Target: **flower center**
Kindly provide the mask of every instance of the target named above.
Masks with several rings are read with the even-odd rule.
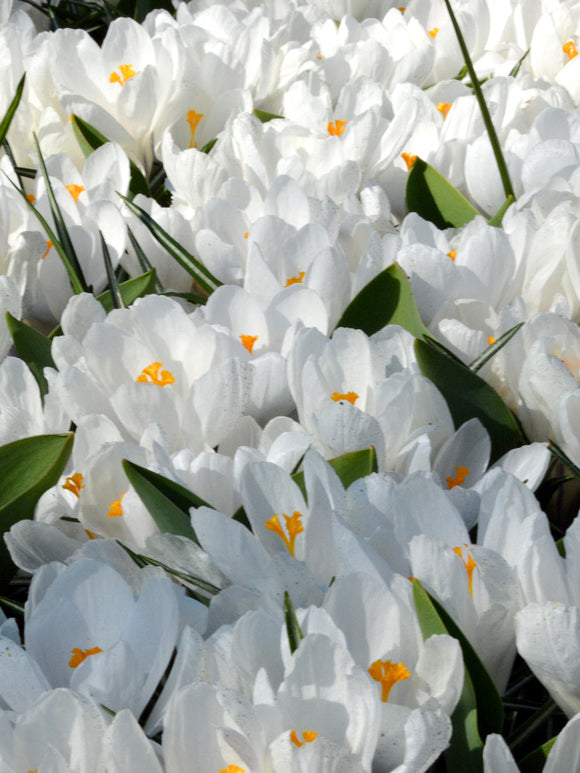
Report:
[[[446,255],[454,262],[457,254],[457,252],[456,250],[452,250]]]
[[[97,654],[103,651],[99,646],[89,649],[83,650],[79,648],[73,648],[71,651],[72,656],[68,664],[72,668],[76,668],[88,657]]]
[[[160,386],[165,386],[174,383],[175,379],[171,372],[167,370],[159,370],[163,367],[163,362],[153,362],[143,370],[136,380],[139,383],[148,383]]]
[[[253,336],[243,334],[239,336],[243,345],[248,351],[251,355],[255,342],[258,340],[258,336]]]
[[[295,284],[302,283],[305,275],[305,271],[300,271],[298,276],[294,276],[289,278],[286,282],[285,286],[287,287]]]
[[[53,242],[49,240],[46,243],[47,248],[41,258],[43,260],[45,259],[52,248],[53,246]]]
[[[109,507],[109,512],[107,513],[107,517],[118,517],[123,516],[123,510],[121,502],[125,494],[123,493],[118,500],[111,503]]]
[[[302,514],[298,511],[294,511],[292,517],[282,513],[288,534],[286,534],[280,524],[278,514],[276,514],[264,524],[267,529],[274,532],[280,537],[288,549],[289,553],[294,557],[295,553],[295,542],[297,535],[305,531],[301,523]]]
[[[490,346],[494,344],[496,339],[495,338],[494,336],[489,336],[488,338],[487,336],[487,341]]]
[[[189,110],[187,114],[187,121],[190,126],[191,132],[191,137],[190,141],[189,148],[197,148],[197,144],[195,141],[195,132],[198,125],[200,121],[204,116],[204,114],[197,113],[195,110]]]
[[[417,159],[417,156],[406,152],[403,152],[401,155],[407,166],[408,171],[410,171]]]
[[[368,669],[370,676],[382,685],[382,694],[381,698],[382,702],[387,702],[391,689],[397,682],[405,680],[411,675],[404,663],[394,663],[390,660],[383,661],[375,660]]]
[[[564,52],[568,57],[570,61],[579,54],[574,43],[571,39],[562,46]]]
[[[428,35],[433,39],[436,37],[439,31],[439,29],[438,27],[434,27],[433,29],[428,31]]]
[[[117,83],[122,86],[131,78],[135,76],[136,74],[131,64],[121,64],[119,67],[120,74],[116,71],[111,72],[109,79],[109,83]]]
[[[351,390],[347,393],[341,393],[335,392],[331,394],[331,399],[337,402],[344,400],[350,402],[353,406],[359,395]]]
[[[62,488],[71,492],[77,496],[77,498],[80,497],[80,490],[85,487],[83,481],[83,477],[82,473],[74,473],[73,475],[66,478],[65,484],[62,485]]]
[[[449,490],[453,488],[464,483],[466,478],[470,473],[470,469],[466,467],[462,466],[456,466],[455,468],[456,472],[455,476],[448,476],[446,480]]]
[[[328,122],[327,127],[328,133],[332,136],[340,136],[344,132],[347,121],[345,120],[336,120],[333,122]]]
[[[220,769],[219,773],[245,773],[244,769],[236,765],[231,764],[226,768]]]
[[[461,559],[464,565],[467,572],[468,578],[468,586],[469,592],[471,597],[473,597],[473,572],[477,565],[469,552],[467,562],[463,556],[463,547],[454,547],[453,550]]]
[[[314,741],[318,735],[315,731],[308,730],[302,733],[303,740],[301,742],[298,737],[295,728],[290,735],[290,740],[298,747],[304,746],[304,743],[310,743]]]
[[[452,103],[449,103],[439,102],[436,107],[442,114],[444,118],[446,118],[448,113],[452,106]]]
[[[73,198],[76,204],[81,193],[85,190],[84,186],[74,184],[70,184],[65,186]]]

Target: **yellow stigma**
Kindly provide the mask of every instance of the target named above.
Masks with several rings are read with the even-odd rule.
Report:
[[[247,239],[249,236],[249,231],[246,231],[244,234],[244,238]]]
[[[136,380],[139,383],[148,383],[160,386],[165,386],[174,383],[175,379],[171,372],[167,370],[159,370],[163,367],[163,362],[153,362],[143,370]]]
[[[397,682],[405,680],[411,676],[410,672],[403,663],[394,663],[390,660],[383,661],[375,660],[368,669],[370,676],[382,685],[382,694],[381,698],[382,702],[387,702],[391,689]]]
[[[85,190],[84,186],[80,186],[75,184],[70,184],[65,186],[73,198],[76,204],[81,193]]]
[[[117,83],[122,86],[130,79],[136,75],[132,65],[130,64],[121,64],[119,67],[120,75],[115,71],[111,72],[109,79],[109,83]]]
[[[62,485],[62,488],[69,491],[77,496],[77,498],[80,497],[80,490],[85,487],[83,483],[83,475],[80,473],[74,473],[73,475],[66,478],[65,484]]]
[[[562,47],[564,52],[568,56],[569,60],[571,60],[578,55],[578,52],[575,45],[573,41],[569,40]]]
[[[407,166],[408,171],[410,171],[417,159],[417,157],[418,156],[404,152],[401,155]]]
[[[315,731],[308,730],[302,733],[303,741],[300,741],[297,735],[296,730],[292,730],[290,736],[290,740],[298,747],[304,746],[304,743],[310,743],[314,741],[318,735]]]
[[[448,103],[440,102],[436,105],[438,111],[439,110],[442,114],[444,118],[446,118],[448,113],[452,106],[452,103]]]
[[[468,552],[468,558],[467,562],[463,557],[463,547],[456,547],[452,549],[461,559],[464,565],[467,572],[468,578],[468,586],[469,592],[471,597],[473,597],[473,572],[477,565],[477,564]]]
[[[286,282],[285,286],[287,287],[295,284],[302,283],[305,275],[305,271],[300,271],[298,276],[294,276],[289,278]]]
[[[107,513],[107,517],[118,517],[123,516],[123,510],[121,502],[125,494],[123,493],[118,500],[111,503],[109,507],[109,512]]]
[[[403,14],[406,9],[406,7],[404,6],[402,7],[398,7],[398,10]]]
[[[333,122],[328,122],[327,128],[328,132],[331,136],[340,136],[344,132],[347,121],[343,120],[336,120]]]
[[[85,529],[86,534],[88,535],[89,539],[94,540],[96,537],[95,533],[92,532],[92,531]]]
[[[47,249],[41,257],[43,261],[47,256],[53,246],[53,242],[49,240],[47,242],[46,240],[46,245]]]
[[[189,110],[187,114],[187,121],[190,126],[191,132],[191,137],[190,141],[189,148],[197,148],[197,144],[195,141],[195,132],[199,123],[204,116],[204,114],[200,114],[193,110]]]
[[[73,648],[71,651],[72,656],[69,661],[68,665],[72,668],[76,668],[88,657],[95,654],[102,652],[101,648],[97,646],[91,649],[83,650],[79,648]]]
[[[258,336],[253,336],[243,334],[239,336],[243,345],[248,351],[251,355],[255,342],[258,340]]]
[[[439,31],[439,29],[438,27],[434,27],[433,29],[428,31],[428,35],[433,39],[436,37]]]
[[[451,250],[448,254],[447,252],[448,257],[454,262],[457,254],[457,251],[455,250]]]
[[[33,193],[30,194],[27,194],[26,197],[29,202],[31,204],[35,202],[36,198]]]
[[[470,473],[470,469],[466,467],[462,466],[456,466],[455,468],[456,472],[455,476],[448,476],[446,480],[449,490],[464,483],[466,478]]]
[[[244,769],[236,765],[231,764],[226,768],[220,769],[219,773],[245,773]]]
[[[279,522],[279,517],[277,513],[270,519],[265,524],[266,529],[274,532],[280,537],[288,549],[289,553],[294,557],[295,553],[295,542],[297,535],[305,531],[300,521],[302,514],[298,511],[294,511],[293,515],[289,516],[283,513],[283,516],[288,534],[285,533]]]
[[[489,336],[491,337],[487,337],[487,341],[490,346],[494,344],[496,339],[495,338],[494,336]]]
[[[358,397],[359,397],[357,393],[351,391],[347,393],[341,393],[335,392],[331,394],[331,399],[337,402],[344,400],[350,402],[353,406]]]

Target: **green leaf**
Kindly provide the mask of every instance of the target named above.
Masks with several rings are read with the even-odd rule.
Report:
[[[17,354],[28,366],[38,384],[42,397],[48,393],[48,385],[43,373],[44,367],[56,367],[51,354],[51,343],[50,339],[26,324],[16,319],[7,312],[6,316],[7,326],[13,341]]]
[[[559,737],[556,735],[526,756],[525,758],[518,762],[520,773],[541,773],[544,769],[546,761],[550,751]]]
[[[492,446],[491,464],[510,450],[527,442],[525,436],[512,412],[494,389],[470,369],[447,355],[427,341],[417,339],[414,346],[418,363],[423,375],[430,379],[443,395],[451,412],[456,428],[472,418],[478,418],[489,433]]]
[[[87,157],[97,148],[111,141],[96,129],[74,113],[71,120],[73,129],[83,153]],[[150,198],[151,193],[145,177],[136,164],[130,160],[130,176],[129,193],[133,197],[140,193]]]
[[[126,281],[118,285],[125,306],[129,306],[138,298],[146,295],[155,293],[156,273],[155,269],[152,269],[146,273]],[[114,308],[113,301],[110,290],[108,290],[96,297],[107,312],[109,312]],[[62,334],[62,329],[59,324],[49,335],[50,339]]]
[[[549,450],[556,459],[565,464],[574,476],[580,479],[580,468],[574,464],[564,451],[555,441],[551,440],[549,444]]]
[[[218,138],[214,138],[211,140],[202,147],[200,152],[207,154],[209,153],[216,143]]]
[[[279,115],[260,110],[256,108],[253,112],[256,116],[262,123],[266,123],[274,119],[281,119],[284,117]]]
[[[178,242],[172,237],[143,209],[119,193],[119,195],[131,210],[149,230],[155,238],[167,251],[194,279],[209,295],[219,287],[222,283],[212,275],[206,267],[193,256]]]
[[[123,467],[129,481],[139,496],[162,533],[169,533],[184,536],[199,544],[191,523],[189,515],[189,508],[205,506],[210,507],[206,502],[184,487],[159,474],[146,469],[128,460],[123,460]]]
[[[131,243],[142,271],[145,273],[152,270],[152,266],[132,231],[130,227],[127,227],[127,232]],[[155,293],[162,293],[164,290],[163,286],[156,275],[155,284]]]
[[[110,288],[111,298],[113,308],[125,308],[125,306],[116,276],[112,264],[109,251],[102,233],[99,229],[101,245],[106,272]]]
[[[434,608],[449,634],[458,640],[462,649],[465,666],[470,674],[476,697],[478,713],[478,726],[482,736],[486,736],[490,733],[502,733],[504,714],[502,701],[495,685],[488,672],[470,643],[453,619],[439,602],[427,593]]]
[[[501,227],[504,215],[509,208],[514,202],[514,198],[511,194],[503,204],[495,215],[488,220],[488,225],[496,227]]]
[[[395,263],[380,273],[358,293],[345,310],[336,327],[344,327],[360,329],[369,336],[390,324],[400,325],[416,337],[423,338],[428,332],[422,321],[418,311],[409,280],[399,265]]]
[[[498,168],[506,197],[512,196],[515,200],[515,195],[507,167],[495,128],[492,121],[486,102],[464,39],[451,5],[450,0],[444,0],[461,49],[465,64],[472,82],[472,87],[475,94],[490,141]]]
[[[458,228],[464,226],[480,214],[462,194],[434,168],[418,157],[414,163],[408,175],[405,193],[406,206],[409,212],[415,212],[441,229],[452,227]]]
[[[300,642],[304,637],[297,619],[295,609],[287,591],[284,592],[284,610],[286,627],[289,641],[290,651],[292,654],[298,649]]]
[[[360,451],[349,452],[328,461],[330,465],[337,474],[345,489],[349,487],[353,482],[361,478],[365,477],[378,470],[375,447],[371,447]],[[304,472],[300,471],[291,476],[293,481],[298,485],[304,496],[306,496],[306,492],[304,480]]]
[[[474,373],[478,371],[510,341],[524,324],[523,322],[513,327],[505,333],[485,350],[483,353],[470,363],[469,367]]]
[[[453,730],[450,747],[445,751],[445,757],[447,773],[483,773],[483,744],[478,729],[477,706],[474,688],[469,672],[466,666],[463,689],[460,698],[451,718]],[[413,594],[419,622],[424,640],[435,634],[446,634],[447,630],[430,598],[418,580],[413,579]]]
[[[510,72],[508,77],[513,77],[515,78],[518,74],[520,69],[523,62],[530,52],[530,47],[526,51],[514,66]]]
[[[74,437],[73,432],[69,434],[36,436],[21,439],[0,447],[0,468],[2,475],[2,484],[0,488],[0,587],[5,587],[15,570],[2,537],[19,520],[32,518],[36,504],[42,494],[57,483],[64,470],[72,449]]]
[[[26,73],[24,73],[21,78],[17,86],[15,94],[0,124],[0,145],[4,142],[12,121],[21,99],[25,83]]]

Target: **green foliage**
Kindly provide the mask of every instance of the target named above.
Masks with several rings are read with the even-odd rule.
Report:
[[[337,474],[345,489],[358,479],[365,477],[377,471],[377,464],[376,453],[374,447],[353,452],[349,452],[328,461],[330,465]],[[302,471],[292,474],[292,480],[298,485],[304,496],[306,496],[306,492],[304,480],[304,473]]]
[[[108,248],[102,233],[99,229],[101,245],[110,291],[113,308],[126,308],[113,267]]]
[[[0,124],[0,145],[3,144],[8,132],[13,118],[20,102],[24,88],[26,74],[23,75],[19,82],[14,96]]]
[[[48,391],[48,385],[43,373],[45,367],[56,367],[51,354],[51,340],[25,323],[18,320],[8,313],[6,313],[7,326],[13,341],[17,354],[27,365],[36,379],[42,396],[46,395]]]
[[[286,626],[290,649],[292,654],[298,649],[300,642],[304,637],[297,619],[295,609],[287,591],[284,592],[284,613]]]
[[[418,157],[414,163],[408,175],[405,193],[406,206],[409,212],[415,212],[441,229],[452,227],[458,228],[464,226],[480,214],[464,196],[434,168]]]
[[[541,773],[544,769],[547,758],[550,751],[557,740],[559,736],[555,736],[546,742],[529,754],[522,760],[518,764],[521,773]]]
[[[485,350],[483,353],[470,363],[469,367],[474,373],[478,371],[502,349],[515,335],[523,325],[525,323],[521,322],[513,327],[505,333]]]
[[[64,470],[72,449],[74,435],[71,433],[60,435],[49,435],[28,437],[0,447],[0,471],[2,482],[0,489],[0,536],[9,531],[12,525],[21,520],[32,518],[36,504],[42,494],[57,483]],[[0,588],[5,587],[15,571],[3,539],[0,538]]]
[[[279,119],[283,118],[282,116],[263,111],[256,108],[253,112],[256,117],[263,123],[266,123],[274,119]]]

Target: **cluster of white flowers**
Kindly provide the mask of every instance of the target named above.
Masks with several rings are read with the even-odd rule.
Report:
[[[34,520],[19,520],[4,536],[13,563],[32,577],[22,629],[0,611],[0,770],[4,773],[389,773],[423,773],[453,741],[452,717],[465,687],[460,640],[443,632],[425,637],[415,602],[418,582],[447,610],[502,694],[518,652],[570,720],[550,753],[545,773],[579,770],[580,734],[580,519],[568,529],[560,552],[534,493],[550,466],[549,440],[580,463],[580,0],[457,0],[453,3],[506,159],[516,198],[497,227],[488,222],[506,199],[490,142],[444,0],[304,0],[194,0],[150,13],[142,24],[124,17],[113,20],[101,46],[82,30],[38,31],[26,6],[0,0],[0,119],[26,72],[25,87],[0,162],[0,447],[31,436],[75,431],[73,451],[60,481],[39,498]],[[419,314],[429,333],[468,366],[519,322],[523,326],[479,371],[517,416],[529,442],[500,455],[479,418],[455,423],[453,407],[422,370],[411,332],[391,323],[371,335],[339,323],[357,293],[395,262],[408,276]],[[405,185],[417,156],[436,169],[481,212],[463,227],[441,229],[406,208]],[[180,485],[197,497],[180,533],[166,533],[129,480],[125,460]],[[127,200],[136,171],[167,197],[135,194],[136,204],[206,267],[219,285],[202,304],[190,303],[201,289],[158,242]],[[26,362],[15,355],[4,312],[46,331],[55,327],[44,395]],[[144,273],[142,253],[156,272],[158,291],[108,313],[95,296],[109,286],[101,240],[115,268],[134,278]],[[60,254],[30,204],[51,224],[54,194],[90,293],[74,293]],[[484,738],[484,773],[513,773],[517,767],[501,735]],[[372,447],[377,467],[345,482],[328,460]],[[74,114],[109,139],[85,158],[75,130]]]

